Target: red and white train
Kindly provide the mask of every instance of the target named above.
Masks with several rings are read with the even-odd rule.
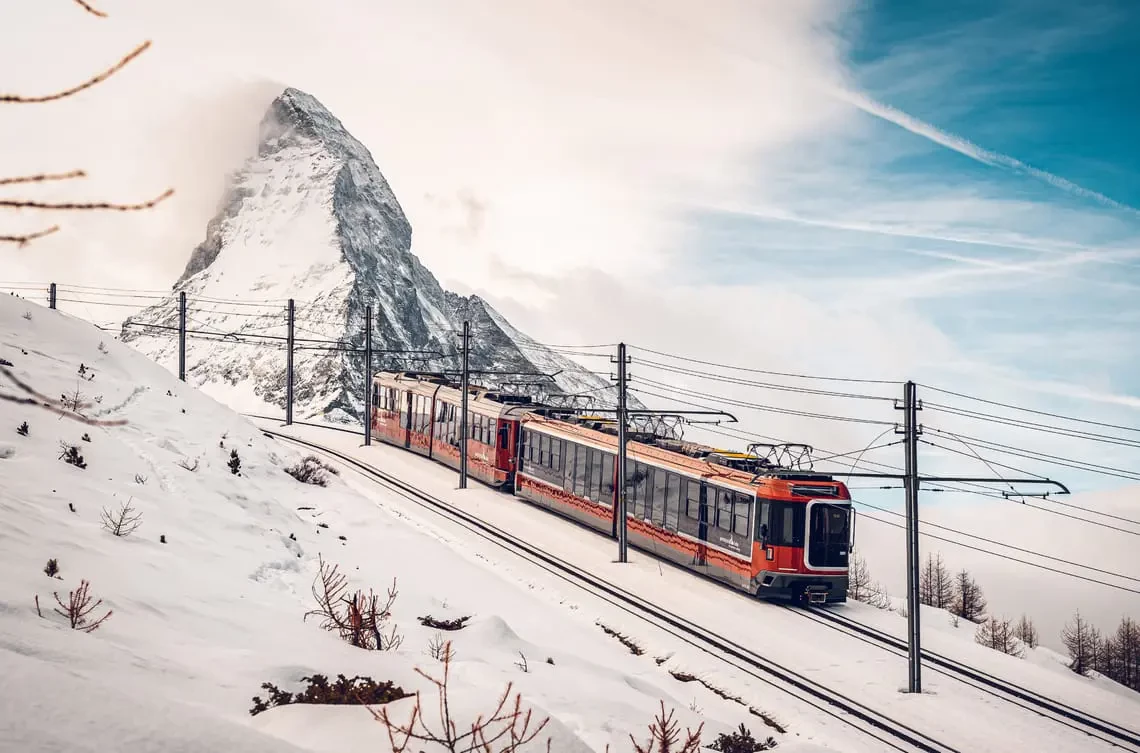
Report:
[[[814,603],[846,601],[851,525],[851,498],[845,484],[829,477],[768,466],[741,467],[744,456],[689,443],[658,442],[645,438],[627,443],[627,529],[629,545],[758,596]],[[575,417],[472,386],[468,396],[468,475],[611,536],[616,533],[616,460],[618,440],[611,421],[594,417]],[[374,437],[458,469],[460,461],[461,391],[439,375],[383,372],[373,377],[371,429]]]

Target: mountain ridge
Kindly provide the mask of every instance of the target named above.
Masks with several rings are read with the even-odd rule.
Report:
[[[582,393],[604,399],[613,386],[569,359],[547,349],[508,323],[485,299],[448,292],[412,252],[412,228],[394,192],[367,149],[314,96],[291,87],[274,99],[260,122],[258,150],[229,179],[215,216],[207,224],[206,237],[192,252],[170,296],[124,321],[122,338],[162,363],[177,359],[177,343],[165,332],[144,325],[177,325],[179,292],[195,302],[189,324],[196,336],[187,342],[187,376],[209,392],[245,402],[284,406],[284,358],[269,350],[286,333],[283,313],[274,318],[268,296],[281,306],[288,297],[303,303],[297,315],[297,339],[334,341],[338,347],[325,353],[309,342],[295,351],[295,412],[304,417],[322,416],[342,421],[359,420],[363,407],[364,375],[363,342],[365,306],[374,306],[373,348],[380,352],[372,368],[457,369],[458,335],[464,319],[472,320],[471,369],[528,374],[558,372],[544,387],[545,392],[564,395]],[[225,306],[216,302],[253,297],[266,301],[263,311],[254,303]]]

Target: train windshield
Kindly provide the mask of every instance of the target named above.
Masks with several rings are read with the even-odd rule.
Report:
[[[810,510],[808,561],[812,567],[848,567],[848,561],[850,514],[850,506],[819,503],[812,505]]]

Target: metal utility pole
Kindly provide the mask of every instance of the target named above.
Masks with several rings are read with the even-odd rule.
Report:
[[[186,343],[186,318],[187,308],[186,295],[184,291],[180,291],[179,296],[179,360],[179,379],[185,383]],[[53,302],[54,300],[54,283],[53,285]]]
[[[462,335],[462,367],[461,384],[462,396],[461,400],[460,451],[460,470],[459,489],[467,489],[468,453],[468,403],[469,381],[470,376],[469,367],[470,325],[469,321],[464,321]]]
[[[373,374],[372,369],[372,307],[368,304],[365,315],[365,352],[364,385],[365,389],[364,412],[364,446],[371,446],[372,385]]]
[[[287,304],[287,353],[286,376],[286,425],[291,425],[293,421],[294,371],[294,340],[295,306],[294,299],[290,298]]]
[[[905,449],[904,480],[906,501],[907,585],[909,693],[921,693],[921,664],[920,599],[919,595],[920,575],[918,508],[919,486],[917,447],[921,430],[917,421],[918,402],[916,395],[916,384],[911,380],[905,383],[902,409],[904,413],[904,445]]]
[[[49,287],[49,309],[56,309],[57,293],[57,288],[56,283],[52,282]]]
[[[626,347],[624,343],[618,343],[617,366],[618,401],[617,410],[619,452],[617,456],[617,476],[618,491],[615,526],[618,543],[618,563],[628,563],[627,506],[627,475],[626,471],[627,459],[627,425],[628,421],[626,396],[627,388],[627,362]]]

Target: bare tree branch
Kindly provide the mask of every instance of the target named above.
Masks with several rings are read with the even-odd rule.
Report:
[[[138,204],[123,204],[108,202],[70,202],[58,203],[20,200],[0,200],[0,208],[54,210],[101,210],[132,211],[148,209],[156,205],[170,196],[174,193],[174,189],[167,189],[164,193],[153,199]]]
[[[9,178],[0,178],[0,186],[16,184],[35,183],[48,181],[63,180],[86,177],[86,172],[82,170],[75,170],[67,173],[57,174],[43,174],[27,176],[21,176]]]
[[[7,367],[0,366],[0,374],[7,377],[17,388],[34,397],[24,398],[0,392],[0,399],[19,404],[34,405],[59,415],[88,425],[109,427],[127,425],[127,419],[101,420],[86,417],[65,407],[61,401],[45,396],[21,380]],[[76,405],[75,411],[80,407],[91,407],[86,404]]]
[[[96,9],[83,0],[75,0],[76,3],[89,13],[98,17],[105,18],[107,17],[107,13]]]
[[[92,87],[102,82],[123,68],[150,47],[151,41],[147,40],[128,54],[112,67],[80,84],[71,88],[47,95],[33,96],[27,96],[11,94],[0,94],[0,103],[41,103],[65,98]]]
[[[0,235],[0,242],[17,244],[17,246],[22,247],[32,241],[54,233],[60,230],[60,225],[54,225],[44,230],[20,236],[14,236]]]

